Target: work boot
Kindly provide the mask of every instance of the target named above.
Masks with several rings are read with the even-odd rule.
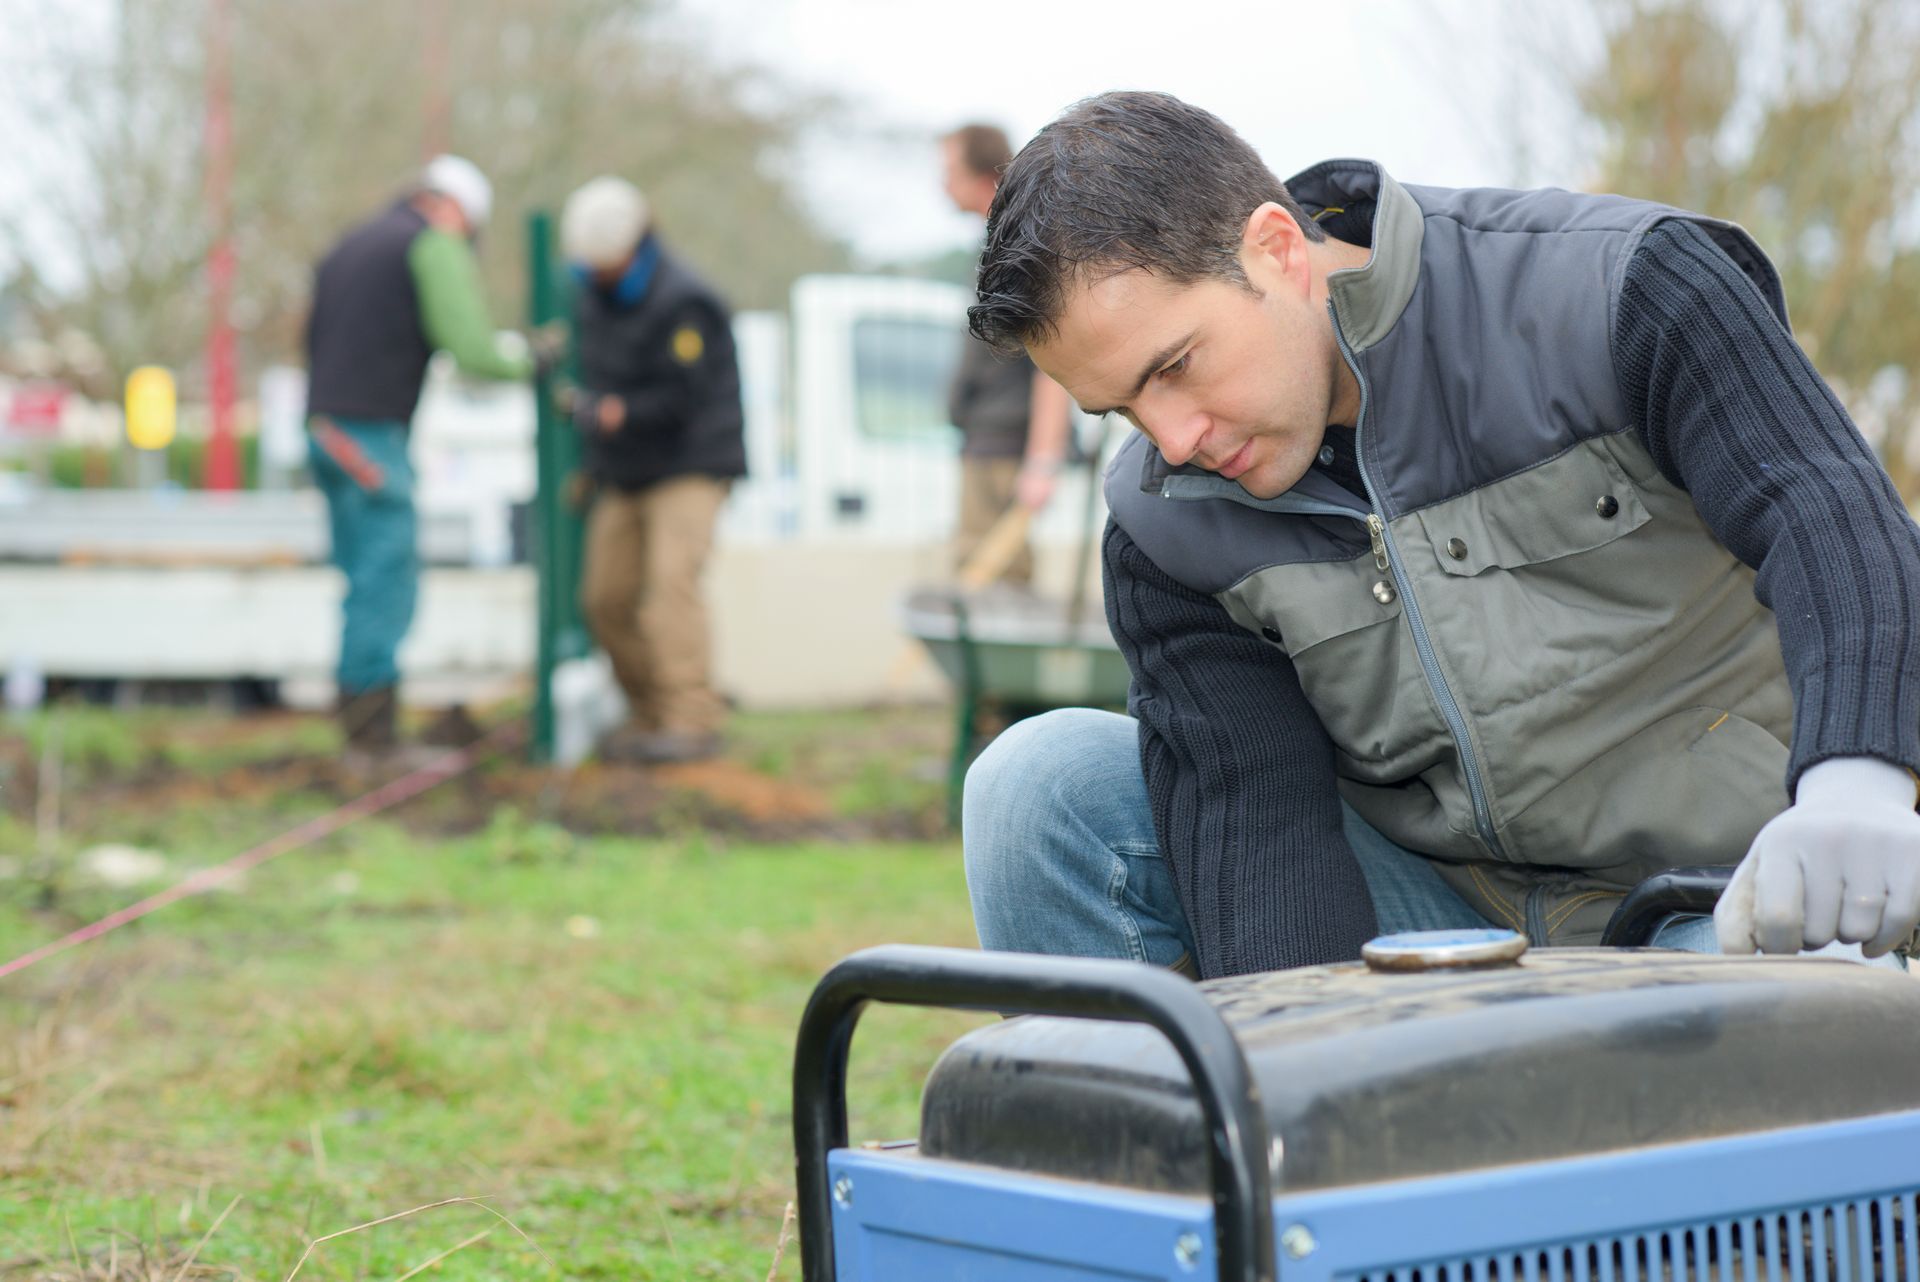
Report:
[[[374,752],[394,746],[397,740],[397,698],[394,686],[373,688],[351,696],[342,694],[337,705],[336,712],[348,751]]]
[[[659,732],[656,728],[630,720],[603,732],[595,741],[594,754],[601,762],[611,764],[631,764],[640,761],[643,745]]]
[[[463,704],[454,704],[437,715],[420,733],[421,743],[434,746],[463,748],[480,739],[485,731],[468,712]]]
[[[622,727],[603,736],[596,750],[603,761],[627,764],[652,765],[679,763],[709,759],[719,754],[723,743],[718,732],[646,730],[635,727]]]
[[[397,732],[398,702],[395,687],[389,686],[375,688],[340,700],[337,713],[346,741],[341,761],[349,773],[358,776],[379,776],[409,773],[445,756],[446,749],[401,743]]]

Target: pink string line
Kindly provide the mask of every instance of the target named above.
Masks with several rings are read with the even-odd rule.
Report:
[[[0,979],[82,943],[87,942],[182,899],[212,889],[235,876],[358,820],[389,808],[468,770],[523,727],[510,721],[465,748],[452,751],[418,769],[215,866],[200,871],[177,884],[0,966]]]

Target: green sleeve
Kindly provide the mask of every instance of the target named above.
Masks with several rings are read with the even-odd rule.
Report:
[[[464,241],[448,232],[430,227],[416,236],[409,248],[408,261],[415,285],[424,332],[432,346],[451,353],[462,372],[471,376],[497,380],[513,380],[525,377],[533,370],[530,357],[508,355],[499,350],[488,313],[472,251]]]

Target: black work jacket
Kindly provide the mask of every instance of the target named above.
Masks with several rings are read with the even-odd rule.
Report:
[[[729,315],[721,298],[672,254],[662,250],[644,296],[626,308],[598,288],[582,287],[575,294],[575,320],[581,391],[576,419],[582,433],[587,469],[597,483],[628,493],[681,475],[698,474],[724,479],[746,474],[739,373]],[[608,394],[621,397],[627,410],[621,426],[611,433],[599,429],[597,403]]]

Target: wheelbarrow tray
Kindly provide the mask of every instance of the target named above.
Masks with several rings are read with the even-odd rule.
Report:
[[[940,670],[958,690],[1003,704],[1027,706],[1118,705],[1125,703],[1130,676],[1097,603],[1084,607],[1077,622],[1069,619],[1071,607],[1065,602],[1020,592],[992,590],[963,594],[943,589],[925,589],[911,593],[901,605],[902,629],[925,645]],[[970,683],[968,664],[975,665]]]

